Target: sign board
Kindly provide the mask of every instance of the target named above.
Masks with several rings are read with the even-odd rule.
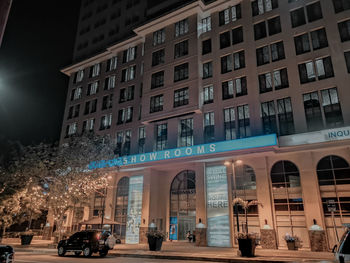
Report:
[[[327,206],[328,212],[335,212],[337,211],[336,206],[335,200],[330,199],[332,200],[327,200]]]
[[[127,216],[126,231],[126,235],[125,244],[139,244],[139,230],[141,223],[142,206],[143,184],[143,176],[130,176],[129,186],[128,207]]]
[[[121,157],[109,160],[96,161],[89,164],[89,169],[105,168],[110,167],[119,166],[123,166],[147,163],[157,161],[188,157],[205,155],[225,152],[255,148],[259,148],[264,147],[273,146],[277,145],[277,138],[275,134],[269,134],[271,135],[266,135],[233,140],[224,141],[206,144],[197,145],[186,147],[177,148],[160,151],[146,153]]]
[[[221,165],[222,166],[212,166],[206,167],[205,173],[206,187],[206,197],[207,215],[208,227],[207,232],[208,246],[225,247],[231,247],[230,227],[229,212],[228,189],[227,176],[226,171],[226,167]]]
[[[177,232],[178,222],[177,217],[170,217],[170,221],[169,238],[171,240],[175,240],[179,239],[177,237]]]

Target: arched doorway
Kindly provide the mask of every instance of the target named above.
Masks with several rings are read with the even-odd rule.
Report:
[[[117,185],[116,198],[115,209],[115,213],[114,220],[120,224],[115,225],[113,231],[120,240],[125,240],[126,228],[127,214],[128,206],[129,184],[129,179],[128,177],[124,177],[119,180],[119,181]]]
[[[171,185],[170,194],[170,221],[171,225],[170,236],[171,239],[184,240],[186,239],[186,233],[189,231],[193,232],[195,230],[196,218],[196,187],[195,172],[190,170],[185,170],[176,175]]]
[[[284,239],[286,233],[297,236],[301,240],[303,248],[307,248],[311,246],[309,244],[308,229],[307,231],[302,194],[302,189],[300,183],[300,174],[296,165],[289,161],[283,160],[274,164],[271,170],[272,193],[274,205],[275,219],[278,237],[278,245],[281,247],[286,247],[286,243]]]
[[[336,210],[334,213],[335,220],[337,227],[338,236],[341,237],[344,231],[342,224],[350,223],[350,167],[347,161],[338,156],[331,155],[323,158],[317,163],[317,174],[320,191],[325,219],[326,228],[328,236],[329,248],[333,247],[337,242],[333,224],[332,215],[328,208],[328,203],[334,203]]]

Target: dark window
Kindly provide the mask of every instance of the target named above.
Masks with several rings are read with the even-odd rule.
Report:
[[[203,66],[203,79],[204,79],[212,77],[212,62],[210,61],[211,62],[204,63]]]
[[[270,45],[271,51],[271,56],[272,62],[280,60],[285,58],[284,46],[282,41],[275,43]]]
[[[307,14],[309,23],[323,18],[322,11],[321,7],[320,2],[316,2],[316,3],[311,4],[307,6],[306,7]]]
[[[323,127],[323,123],[320,104],[319,98],[317,92],[311,92],[313,93],[308,93],[303,95],[304,106],[305,114],[308,130],[308,131],[312,131],[321,130]]]
[[[337,13],[350,9],[350,1],[348,0],[333,0],[334,12]]]
[[[214,116],[214,112],[208,112],[204,114],[204,140],[206,143],[215,141],[215,133]]]
[[[151,89],[162,87],[164,84],[164,71],[162,71],[152,74],[151,79]]]
[[[134,85],[130,86],[129,87],[120,89],[119,103],[122,103],[126,101],[130,101],[134,99]]]
[[[174,67],[174,82],[180,81],[188,78],[189,74],[189,68],[188,70],[189,64],[187,63],[185,63]]]
[[[245,55],[244,50],[237,52],[233,54],[234,70],[239,70],[237,69],[245,68]]]
[[[236,97],[243,96],[243,95],[247,95],[247,82],[246,77],[243,77],[235,79],[235,87]]]
[[[158,65],[162,63],[164,63],[164,59],[165,53],[164,49],[162,49],[152,53],[152,66],[154,66]]]
[[[323,29],[316,30],[311,32],[311,38],[313,49],[314,50],[315,50],[323,48],[328,47],[328,42],[326,33],[325,28],[321,28]]]
[[[221,57],[221,74],[222,74],[232,71],[232,56],[231,54],[223,57]]]
[[[240,43],[244,41],[243,38],[243,28],[242,26],[237,28],[236,28],[232,30],[232,45],[234,45]]]
[[[312,61],[311,61],[309,62],[308,62],[301,64],[298,65],[299,75],[301,85],[302,84],[315,81],[316,79],[316,77],[314,69],[314,65]]]
[[[178,58],[183,56],[188,55],[188,40],[185,40],[185,41],[175,44],[174,51],[174,58]]]
[[[209,104],[214,102],[214,94],[213,85],[209,85],[211,86],[204,87],[203,90],[203,104]]]
[[[277,100],[278,114],[279,125],[280,135],[286,135],[293,134],[294,132],[294,127],[293,112],[292,108],[291,99],[289,98],[285,98]]]
[[[265,21],[263,21],[254,25],[254,36],[255,40],[258,40],[266,37],[267,36],[266,25]]]
[[[331,58],[330,56],[325,58],[319,59],[316,60],[315,63],[316,66],[318,79],[320,80],[332,77],[334,76],[333,68]]]
[[[224,122],[225,136],[225,140],[231,140],[236,139],[237,135],[236,136],[236,132],[235,113],[235,108],[233,107],[229,108],[224,109]]]
[[[248,105],[237,106],[238,118],[238,138],[243,138],[251,136],[250,121],[250,116],[249,109]]]
[[[271,101],[267,102],[261,103],[261,115],[263,127],[263,133],[266,134],[270,134],[278,132],[277,131],[277,129],[276,114],[274,101]]]
[[[350,184],[350,169],[349,165],[346,160],[338,156],[333,155],[327,156],[321,159],[317,165],[317,171],[318,181],[320,186],[327,185],[335,185]],[[339,207],[337,204],[337,212],[339,212]],[[329,199],[338,199],[336,197]]]
[[[234,96],[234,92],[233,81],[232,80],[228,81],[222,82],[222,96],[223,100],[233,98]]]
[[[278,162],[274,164],[271,170],[271,179],[273,188],[279,188],[300,187],[300,176],[299,171],[295,164],[289,161],[284,161],[284,160]],[[274,201],[276,202],[278,199]]]
[[[290,12],[291,21],[292,27],[293,28],[306,24],[305,14],[304,12],[304,8],[302,7],[300,8],[299,8]]]
[[[167,123],[163,124],[156,125],[156,137],[155,150],[158,151],[163,150],[167,148]]]
[[[256,49],[256,52],[257,66],[263,65],[269,63],[269,47],[267,46],[266,46]]]
[[[279,16],[268,20],[267,23],[268,21],[268,26],[269,34],[270,36],[281,32],[281,25],[280,18]]]
[[[284,88],[288,88],[289,86],[288,76],[287,69],[285,68],[283,69],[274,71],[274,84],[275,90],[283,89]]]
[[[202,55],[204,55],[210,53],[211,53],[211,39],[207,39],[207,40],[202,41]]]
[[[162,111],[163,109],[163,95],[159,95],[151,97],[150,102],[150,113]]]
[[[230,13],[229,15],[230,11],[228,7],[227,9],[224,10],[219,12],[219,26],[221,26],[229,23],[230,21]]]
[[[343,125],[343,120],[341,108],[339,99],[336,88],[331,88],[329,89],[323,90],[321,91],[322,99],[322,104],[324,112],[327,127],[335,127]]]
[[[184,119],[180,120],[179,125],[180,130],[179,133],[178,143],[178,147],[182,147],[191,146],[193,145],[193,118],[187,118],[189,119]]]
[[[338,23],[338,27],[340,36],[342,42],[349,41],[350,39],[350,20],[348,20]]]
[[[310,46],[308,33],[307,33],[294,37],[294,41],[296,53],[296,55],[299,55],[308,52],[310,52]]]
[[[174,91],[174,107],[178,107],[180,106],[187,105],[189,103],[189,99],[188,88],[186,88],[188,87],[177,90]]]
[[[256,16],[272,10],[273,9],[278,8],[278,0],[267,0],[263,1],[259,0],[255,0],[251,2],[252,12],[252,16]]]
[[[260,93],[264,93],[272,91],[272,82],[271,73],[267,73],[259,75],[259,87]]]
[[[345,60],[346,62],[347,72],[350,73],[350,51],[346,51],[345,53],[344,51]]]
[[[230,33],[228,30],[227,32],[221,33],[220,36],[220,49],[222,49],[230,46]]]
[[[102,110],[108,109],[112,108],[113,104],[113,94],[109,94],[111,95],[104,96],[102,102]]]

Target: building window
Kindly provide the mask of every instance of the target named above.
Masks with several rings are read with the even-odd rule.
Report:
[[[108,90],[116,88],[115,87],[116,76],[114,75],[110,76],[105,79],[104,87],[104,90]]]
[[[332,64],[331,57],[327,57],[315,60],[315,63],[312,61],[301,64],[298,65],[299,71],[300,83],[302,84],[314,81],[316,80],[315,69],[314,71],[314,66],[316,67],[317,75],[318,80],[329,78],[334,76],[333,68]]]
[[[220,49],[222,49],[230,46],[231,45],[230,42],[231,42],[230,39],[230,33],[228,30],[227,32],[221,33],[220,36]]]
[[[310,52],[310,46],[308,33],[307,33],[294,37],[294,41],[296,53],[296,55],[299,55],[308,52]]]
[[[313,50],[321,49],[327,47],[328,47],[328,42],[326,33],[325,28],[323,28],[313,31],[310,33],[311,37],[312,44],[313,48]]]
[[[152,66],[156,66],[162,63],[164,63],[165,52],[164,49],[162,49],[157,51],[156,51],[152,53]]]
[[[284,46],[282,41],[275,43],[270,45],[271,53],[271,58],[272,62],[274,62],[285,58]]]
[[[145,140],[146,138],[145,127],[139,127],[138,132],[138,153],[145,153]]]
[[[346,61],[347,72],[350,73],[350,51],[345,51],[347,52],[344,52],[345,61]]]
[[[256,24],[254,24],[254,39],[257,40],[264,38],[267,36],[266,25],[265,21],[261,21],[263,22],[260,22]]]
[[[334,12],[337,13],[350,9],[350,1],[348,0],[333,0]]]
[[[323,18],[322,11],[321,7],[320,2],[316,2],[306,6],[307,15],[308,17],[308,21],[309,23]]]
[[[259,89],[261,94],[264,93],[272,91],[273,88],[272,81],[271,73],[269,72],[267,73],[261,74],[258,76],[259,80]]]
[[[71,136],[75,134],[76,134],[77,130],[77,124],[76,122],[74,123],[69,124],[66,128],[66,137]]]
[[[97,99],[94,100],[85,102],[87,103],[85,103],[84,115],[88,115],[87,114],[96,112],[97,106]]]
[[[350,39],[350,20],[348,20],[338,23],[338,28],[341,40],[341,42],[349,41]]]
[[[293,134],[294,132],[294,125],[293,114],[291,100],[288,96],[288,98],[285,98],[277,100],[278,113],[279,129],[279,133],[281,136],[286,135]]]
[[[167,148],[167,123],[163,123],[163,124],[156,125],[156,138],[155,147],[155,151],[159,151],[163,150]]]
[[[211,53],[211,39],[207,39],[207,40],[202,41],[202,55],[204,55],[210,53]]]
[[[204,142],[206,143],[215,141],[214,126],[214,112],[208,112],[204,114]]]
[[[153,46],[155,46],[161,44],[165,42],[165,29],[163,29],[165,28],[161,29],[153,33]]]
[[[118,119],[117,124],[120,125],[118,124],[128,123],[132,121],[133,115],[133,107],[127,107],[129,108],[120,109],[118,112]]]
[[[278,0],[255,0],[251,2],[252,12],[252,16],[256,16],[270,11],[273,9],[278,8]]]
[[[120,223],[121,224],[115,225],[114,233],[117,237],[121,239],[125,239],[126,233],[127,212],[128,208],[129,186],[129,179],[128,177],[124,177],[119,180],[119,181],[117,185],[116,198],[115,212],[114,219],[115,221]]]
[[[104,110],[112,108],[113,104],[113,94],[109,94],[111,95],[104,96],[102,102],[102,110]]]
[[[79,116],[80,108],[80,104],[77,105],[73,106],[72,106],[69,108],[68,115],[67,119],[75,118]]]
[[[319,98],[317,92],[311,92],[313,93],[308,93],[303,95],[304,107],[306,120],[308,131],[312,131],[321,130],[323,127],[323,123],[321,110]]]
[[[200,26],[202,27],[197,31],[205,33],[211,31],[211,17],[209,16],[207,17],[203,19],[202,18],[201,24]]]
[[[245,68],[245,55],[244,50],[241,51],[233,53],[233,62],[234,70],[239,70],[237,69]]]
[[[178,58],[183,56],[188,55],[188,40],[184,40],[186,41],[183,41],[179,43],[175,44],[174,49],[174,58]]]
[[[222,82],[222,90],[223,100],[233,98],[234,96],[234,92],[233,81],[232,80],[228,81]]]
[[[102,116],[100,124],[100,130],[109,129],[111,127],[112,119],[112,114],[110,114]]]
[[[82,88],[80,87],[77,88],[72,90],[71,95],[71,101],[73,100],[77,100],[81,98],[82,96]]]
[[[244,41],[243,38],[243,27],[241,26],[232,30],[232,45],[234,45],[240,43]]]
[[[270,72],[262,74],[259,75],[259,87],[260,93],[263,93],[271,91],[274,89],[277,90],[290,87],[289,86],[287,70],[286,68],[282,69],[276,70],[271,74]]]
[[[163,95],[159,95],[151,97],[150,102],[150,113],[158,112],[163,110]]]
[[[227,55],[223,57],[221,57],[221,74],[225,74],[225,73],[233,71],[232,70],[232,55],[230,54],[228,55]]]
[[[83,126],[82,131],[83,133],[87,131],[92,131],[94,130],[95,120],[94,118],[86,120],[83,122]]]
[[[317,166],[317,171],[318,181],[320,186],[333,185],[335,186],[338,185],[350,184],[350,169],[349,165],[346,160],[338,156],[332,155],[331,156],[327,156],[320,160]],[[338,214],[340,209],[337,209]],[[350,212],[346,210],[344,211]]]
[[[134,93],[135,87],[133,84],[132,86],[128,86],[130,87],[120,89],[119,103],[124,103],[122,102],[130,101],[134,99]]]
[[[161,72],[157,72],[153,74],[152,73],[151,80],[151,89],[153,89],[161,87],[164,85],[164,71],[159,71]]]
[[[292,25],[292,29],[293,28],[306,24],[306,20],[305,16],[304,9],[302,6],[301,8],[299,8],[290,12],[291,21]]]
[[[75,73],[74,78],[74,83],[78,83],[82,81],[84,77],[84,70],[82,69]]]
[[[237,5],[231,7],[231,17],[232,21],[237,21],[235,20],[241,19],[241,4],[237,4]]]
[[[185,63],[174,67],[174,82],[181,81],[181,80],[188,79],[189,73],[189,69],[188,71],[189,64],[187,63]]]
[[[229,23],[230,21],[230,13],[229,15],[230,9],[228,8],[224,10],[219,12],[219,26],[221,26]]]
[[[132,65],[134,66],[131,66],[122,70],[122,75],[121,82],[124,82],[132,80],[135,78],[136,69],[136,65]]]
[[[90,83],[88,84],[87,95],[88,96],[96,94],[98,91],[99,81],[94,81],[96,82]]]
[[[118,133],[117,131],[116,138],[116,149],[115,154],[119,156],[123,155],[122,154],[122,151],[124,139],[124,133],[123,131],[119,131]]]
[[[267,21],[268,23],[269,36],[271,36],[277,34],[281,32],[281,26],[280,17],[278,16],[273,18],[272,18]]]
[[[209,62],[203,63],[203,79],[204,79],[212,77],[212,63],[211,61]]]
[[[248,105],[237,106],[238,116],[238,138],[242,138],[251,136],[250,123],[250,118],[249,109]]]
[[[174,107],[178,107],[180,106],[187,105],[189,102],[189,98],[188,89],[187,87],[185,88],[179,89],[174,91]]]
[[[274,101],[269,101],[267,102],[261,103],[261,115],[263,127],[263,132],[264,134],[268,134],[277,133],[277,129],[276,114]]]
[[[225,140],[232,140],[237,138],[236,134],[235,115],[235,111],[234,107],[230,107],[232,108],[228,108],[224,109],[224,124],[225,136]]]
[[[128,155],[130,155],[131,141],[131,130],[126,130],[124,136],[125,134],[124,141],[122,149],[122,154],[123,156]]]
[[[132,61],[136,58],[137,47],[129,47],[128,49],[123,51],[123,63],[126,63]]]
[[[332,88],[324,90],[321,91],[322,99],[322,104],[325,117],[326,125],[328,127],[337,127],[343,125],[343,120],[341,108],[337,90],[336,88]]]
[[[239,77],[241,78],[236,78],[235,81],[235,89],[236,97],[243,96],[243,95],[247,95],[247,84],[246,77]]]
[[[99,75],[100,73],[100,63],[96,64],[91,67],[90,68],[90,78],[93,77],[95,77]]]
[[[257,66],[260,66],[266,64],[270,62],[269,55],[269,48],[268,46],[264,46],[257,49],[256,50]]]
[[[186,147],[191,146],[194,144],[193,139],[193,118],[187,118],[189,119],[184,119],[180,120],[179,125],[179,132],[178,147]]]
[[[111,58],[107,61],[107,66],[106,71],[108,72],[116,69],[117,67],[117,56],[115,56]]]
[[[175,37],[177,37],[185,34],[188,33],[189,28],[188,27],[188,19],[185,19],[180,21],[176,23],[175,24]]]
[[[214,99],[214,94],[213,85],[209,85],[211,86],[204,87],[203,90],[203,102],[204,104],[208,104],[213,103]]]

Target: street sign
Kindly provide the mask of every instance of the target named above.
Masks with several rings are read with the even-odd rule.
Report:
[[[331,200],[327,200],[327,206],[328,212],[336,212],[337,208],[336,210],[336,205],[335,200],[329,199]]]

